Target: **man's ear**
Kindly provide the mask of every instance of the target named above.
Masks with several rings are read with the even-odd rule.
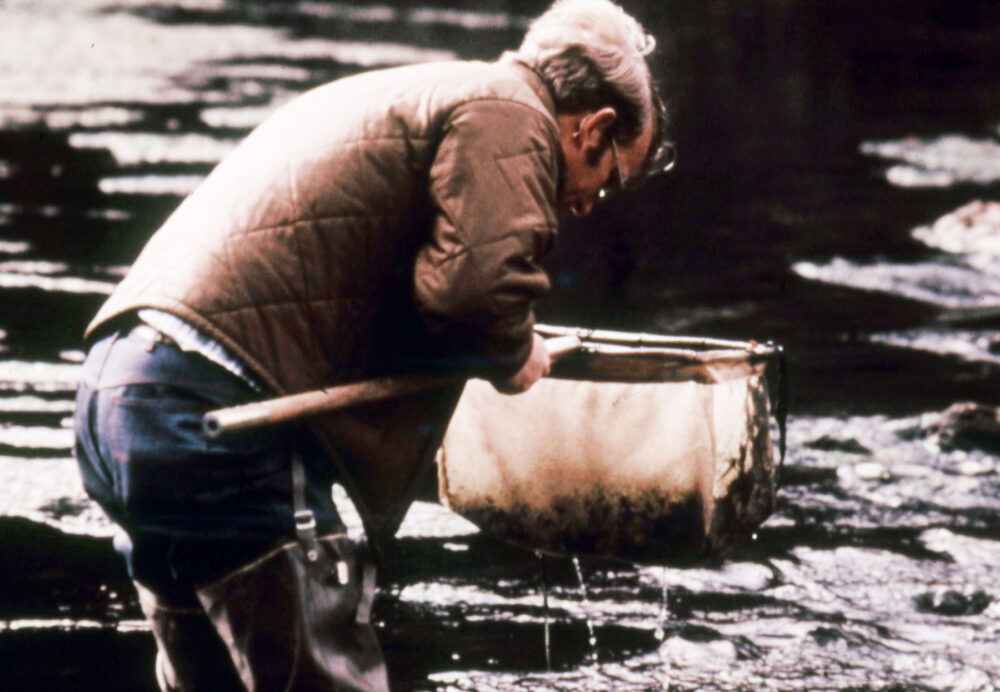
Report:
[[[581,145],[586,149],[596,149],[602,151],[605,147],[604,137],[607,131],[617,119],[617,113],[614,107],[606,106],[589,114],[583,118],[580,124]]]
[[[604,107],[585,116],[580,122],[577,142],[583,159],[588,165],[593,166],[597,164],[608,148],[609,143],[605,137],[609,127],[617,120],[617,113],[613,107]]]

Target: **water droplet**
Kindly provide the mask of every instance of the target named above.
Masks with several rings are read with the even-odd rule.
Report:
[[[551,640],[548,597],[548,576],[547,565],[544,554],[540,551],[535,550],[535,555],[539,558],[541,569],[541,576],[543,603],[543,613],[544,641],[546,668],[548,671],[552,671],[551,662]]]
[[[577,556],[573,556],[572,561],[579,582],[581,593],[581,601],[584,608],[584,616],[588,630],[588,639],[590,647],[590,651],[588,655],[589,660],[595,664],[598,660],[598,656],[596,647],[597,642],[593,624],[587,612],[587,606],[588,602],[586,588],[579,560]]]
[[[668,591],[667,568],[662,566],[660,575],[661,581],[661,600],[657,617],[657,626],[654,631],[654,635],[657,641],[663,641],[665,634],[664,624],[666,623],[668,608]]]

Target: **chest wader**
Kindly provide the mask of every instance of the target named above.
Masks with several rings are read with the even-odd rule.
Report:
[[[296,539],[271,551],[219,579],[194,590],[203,608],[177,608],[161,602],[153,593],[136,582],[142,607],[151,625],[159,647],[156,670],[158,684],[163,691],[202,689],[202,682],[213,679],[212,692],[244,688],[251,692],[310,690],[385,692],[389,689],[385,664],[370,618],[375,589],[375,567],[366,552],[343,534],[316,536],[316,521],[305,500],[305,471],[299,451],[293,451],[291,463]],[[205,649],[220,649],[213,658],[232,660],[211,671],[191,667],[193,662],[211,660]]]
[[[305,467],[298,451],[293,451],[291,464],[296,540],[279,547],[214,582],[196,589],[199,600],[227,649],[240,678],[249,691],[266,692],[273,690],[388,690],[386,667],[370,618],[375,588],[375,567],[364,551],[344,534],[317,536],[314,514],[305,504]]]

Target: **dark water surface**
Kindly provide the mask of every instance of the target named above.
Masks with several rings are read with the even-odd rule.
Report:
[[[1000,688],[1000,444],[949,445],[937,426],[938,414],[956,401],[1000,402],[1000,2],[679,0],[626,6],[661,39],[657,61],[681,158],[675,171],[569,225],[550,267],[556,290],[539,312],[550,323],[781,342],[789,351],[792,382],[789,451],[777,511],[752,540],[718,563],[683,569],[549,558],[544,570],[548,611],[543,606],[543,565],[532,553],[497,544],[437,505],[418,504],[409,515],[376,610],[398,688],[474,690],[819,689],[993,690]],[[0,689],[152,690],[153,643],[109,542],[110,527],[83,495],[70,454],[72,402],[84,326],[158,223],[236,142],[274,107],[317,83],[365,69],[420,60],[493,57],[512,46],[545,3],[429,0],[421,3],[229,2],[222,0],[4,0],[0,13]]]

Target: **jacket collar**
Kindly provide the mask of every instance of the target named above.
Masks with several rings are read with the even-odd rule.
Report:
[[[555,100],[550,87],[537,72],[513,53],[509,51],[501,56],[498,62],[516,67],[523,75],[526,83],[532,89],[551,116],[552,122],[558,131]],[[557,187],[561,190],[565,180],[565,161],[561,146],[557,146],[557,156],[558,174]]]
[[[526,63],[512,53],[504,53],[499,60],[500,63],[511,65],[518,68],[523,74],[526,82],[537,96],[555,121],[556,115],[555,101],[550,88],[544,81],[538,73]]]

